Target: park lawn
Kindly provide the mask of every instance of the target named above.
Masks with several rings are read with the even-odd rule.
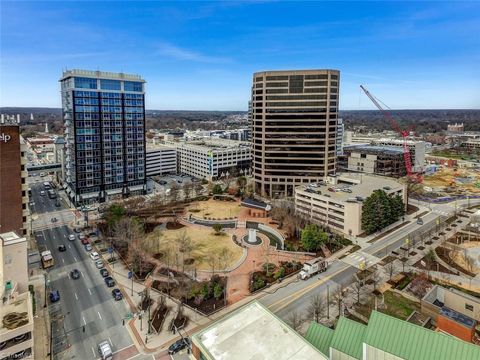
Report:
[[[408,317],[414,310],[419,311],[421,306],[417,303],[406,298],[401,295],[391,291],[387,291],[382,295],[384,295],[385,307],[379,306],[380,300],[377,300],[378,308],[377,310],[391,316],[404,320],[406,320]],[[371,312],[374,308],[374,301],[373,297],[369,299],[368,303],[364,304],[356,305],[355,308],[359,313],[369,318]]]
[[[195,248],[190,255],[195,261],[194,266],[199,270],[212,270],[206,259],[209,254],[218,254],[224,248],[228,248],[232,253],[230,261],[227,267],[234,265],[241,257],[244,250],[233,242],[229,234],[224,233],[216,236],[212,228],[189,227],[175,230],[161,230],[160,243],[158,247],[149,242],[152,249],[152,255],[159,250],[163,251],[169,246],[174,249],[174,253],[180,254],[175,247],[176,239],[184,232],[193,241]],[[154,238],[158,238],[158,233],[149,234]],[[219,265],[215,265],[215,270],[219,270]],[[181,261],[181,255],[179,255],[179,261]]]
[[[236,201],[234,202],[209,199],[208,201],[198,201],[189,206],[187,210],[189,214],[191,214],[196,218],[205,218],[222,219],[235,217],[236,218],[239,214],[241,210],[240,204]]]

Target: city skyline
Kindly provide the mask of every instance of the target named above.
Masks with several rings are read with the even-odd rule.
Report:
[[[252,73],[266,70],[339,69],[342,73],[340,110],[373,109],[372,103],[359,91],[359,85],[364,84],[390,107],[397,109],[445,109],[480,108],[479,38],[474,36],[480,25],[480,4],[472,2],[418,2],[396,3],[329,2],[325,3],[249,2],[140,3],[122,3],[114,8],[107,2],[67,3],[51,2],[2,2],[0,106],[31,106],[60,107],[58,75],[62,70],[76,68],[141,74],[148,78],[146,108],[160,110],[247,110]]]

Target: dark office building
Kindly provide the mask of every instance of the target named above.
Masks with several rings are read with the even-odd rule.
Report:
[[[101,202],[115,198],[144,193],[146,189],[145,164],[145,102],[144,81],[139,75],[81,70],[69,70],[64,72],[60,80],[61,86],[63,114],[65,125],[65,177],[64,186],[72,201],[77,205]]]

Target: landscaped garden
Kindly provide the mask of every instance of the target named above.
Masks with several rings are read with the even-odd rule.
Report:
[[[236,201],[228,201],[229,197],[226,197],[222,200],[218,200],[210,199],[206,201],[197,201],[188,206],[187,211],[190,215],[191,213],[193,217],[200,219],[227,219],[236,218],[239,214],[241,210],[240,204]]]
[[[259,290],[276,281],[281,281],[281,279],[299,270],[302,266],[300,262],[294,261],[282,261],[278,266],[272,263],[265,263],[261,265],[261,270],[253,272],[251,279],[250,286],[250,291],[253,292]]]
[[[369,318],[372,310],[377,306],[377,310],[384,313],[401,319],[406,320],[413,311],[419,311],[421,306],[417,303],[399,294],[392,291],[385,291],[382,296],[378,297],[375,303],[375,297],[370,297],[366,303],[356,305],[355,310],[362,315]]]
[[[211,228],[195,226],[197,227],[183,226],[181,228],[170,230],[167,229],[157,230],[147,235],[145,242],[145,247],[152,256],[171,267],[180,271],[194,267],[198,270],[209,270],[213,271],[222,270],[231,267],[242,257],[243,249],[237,245],[231,240],[230,235],[222,231],[216,231]]]

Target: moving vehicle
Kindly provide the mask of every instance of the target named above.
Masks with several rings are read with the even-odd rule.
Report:
[[[303,267],[299,274],[299,278],[303,280],[306,280],[312,276],[320,272],[323,272],[327,270],[328,265],[327,261],[324,258],[321,257],[314,259],[308,261],[304,263]]]
[[[51,188],[51,184],[49,182],[45,182],[44,181],[43,186],[45,190],[50,190]]]
[[[63,252],[67,251],[66,250],[66,246],[62,244],[63,245],[58,246],[58,251]]]
[[[58,202],[58,198],[55,202],[55,207],[60,207],[61,205],[59,201]]]
[[[98,349],[100,356],[102,360],[108,360],[113,358],[113,353],[110,344],[106,339],[98,344]]]
[[[113,289],[111,293],[112,293],[113,298],[117,301],[122,300],[123,298],[123,296],[121,292],[118,288],[114,288],[116,289]]]
[[[423,219],[419,217],[419,219],[418,217],[416,223],[419,225],[423,225],[424,224]]]
[[[74,234],[70,234],[69,233],[68,238],[70,241],[74,241],[75,239],[75,235]]]
[[[72,278],[72,279],[76,279],[80,278],[80,271],[76,269],[75,269],[71,271],[70,274]]]
[[[189,338],[183,338],[179,340],[178,340],[174,343],[168,348],[168,352],[171,356],[172,355],[176,353],[185,348],[190,347],[190,342]]]
[[[115,286],[115,280],[111,277],[109,276],[104,279],[104,280],[106,284],[108,287],[112,287]]]
[[[58,290],[54,290],[50,292],[49,297],[51,302],[54,303],[60,300],[60,295]]]
[[[46,250],[42,252],[41,253],[41,257],[42,267],[45,269],[52,267],[54,264],[54,260],[53,258],[50,250]]]
[[[95,260],[99,260],[99,254],[96,252],[91,252],[90,254],[90,258],[95,261]]]
[[[40,190],[40,194],[41,196],[45,196],[46,192],[45,194],[45,191],[42,190],[41,192]]]
[[[45,173],[41,172],[40,175],[40,177],[44,177],[45,175]]]

